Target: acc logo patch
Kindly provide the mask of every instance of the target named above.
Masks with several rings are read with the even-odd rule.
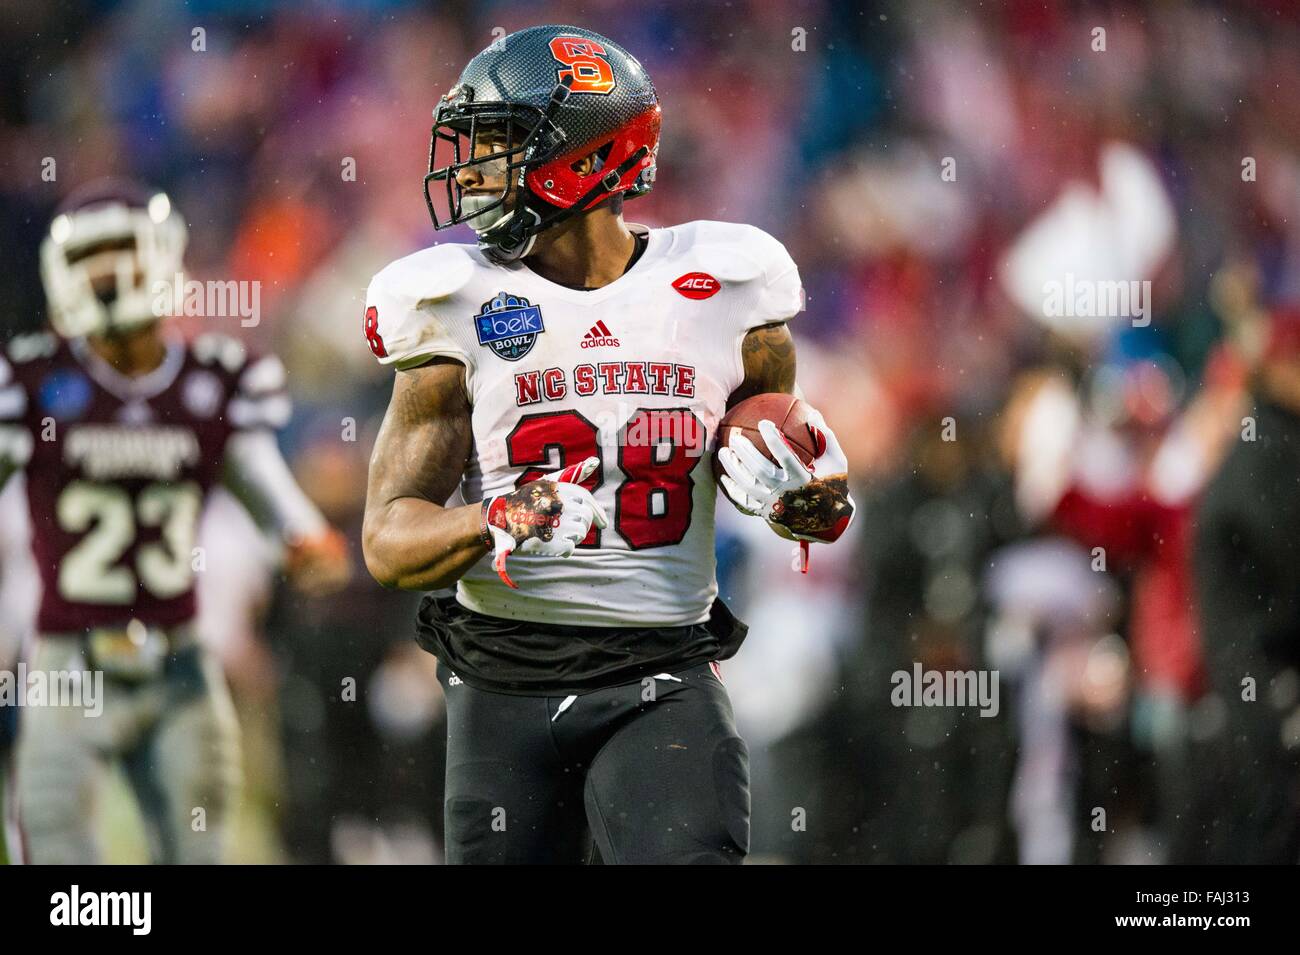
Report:
[[[525,356],[532,348],[537,338],[544,330],[540,307],[532,305],[524,298],[503,292],[484,304],[475,319],[478,341],[481,346],[489,346],[500,357],[509,361],[516,361]]]
[[[41,382],[39,389],[39,402],[44,412],[59,421],[69,421],[81,418],[88,409],[93,397],[93,388],[89,380],[80,372],[60,369],[52,372]]]
[[[715,295],[721,288],[721,283],[709,274],[701,272],[692,272],[683,275],[672,283],[672,287],[683,296],[693,300],[703,300]]]

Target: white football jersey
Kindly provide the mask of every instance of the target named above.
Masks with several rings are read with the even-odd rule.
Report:
[[[386,266],[367,290],[366,339],[381,362],[405,369],[444,355],[464,364],[475,444],[460,486],[466,502],[503,494],[550,471],[595,455],[602,463],[586,484],[610,517],[609,528],[593,531],[570,558],[511,555],[508,570],[519,589],[511,590],[497,577],[487,556],[458,581],[458,602],[474,611],[498,617],[588,626],[673,626],[705,622],[717,593],[714,557],[715,488],[709,450],[729,396],[743,382],[742,338],[753,327],[787,320],[802,309],[803,295],[796,266],[780,242],[753,226],[704,221],[649,231],[647,249],[629,271],[606,287],[584,292],[550,282],[522,263],[495,265],[473,246],[449,244],[424,249]]]

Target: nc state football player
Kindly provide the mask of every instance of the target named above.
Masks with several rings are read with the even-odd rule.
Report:
[[[374,355],[397,369],[394,391],[371,461],[364,541],[366,564],[381,584],[408,589],[456,588],[455,596],[428,595],[419,609],[418,640],[439,658],[449,717],[445,839],[449,862],[575,862],[588,857],[592,841],[605,862],[740,862],[748,851],[748,758],[714,662],[734,655],[747,631],[717,598],[713,540],[715,489],[706,457],[709,439],[727,408],[748,396],[795,389],[795,356],[786,323],[803,307],[799,273],[781,244],[755,227],[704,221],[656,230],[623,222],[623,199],[647,192],[653,180],[661,114],[655,91],[639,61],[605,37],[569,26],[542,26],[511,34],[477,55],[435,109],[426,197],[436,229],[468,222],[478,234],[478,246],[439,244],[388,265],[369,285],[364,329]],[[788,537],[833,541],[852,517],[844,456],[822,421],[827,452],[805,470],[767,421],[762,430],[778,466],[741,438],[722,457],[735,503]],[[780,519],[796,496],[815,492],[833,501],[826,525],[795,535]],[[458,486],[468,505],[443,506]]]
[[[102,673],[102,714],[93,719],[80,707],[32,705],[21,708],[10,806],[20,839],[8,848],[35,863],[97,862],[94,834],[97,798],[112,761],[121,762],[141,806],[156,862],[218,862],[238,776],[238,737],[233,709],[217,663],[195,642],[194,548],[201,508],[208,491],[223,478],[264,526],[276,529],[290,546],[290,570],[313,587],[333,587],[349,573],[342,540],[298,488],[279,452],[273,431],[288,418],[283,367],[275,357],[251,358],[234,339],[205,334],[188,346],[159,322],[153,305],[181,272],[187,229],[166,195],[123,183],[100,182],[74,193],[59,211],[42,246],[42,275],[55,331],[13,339],[0,357],[0,485],[17,468],[26,468],[33,550],[43,583],[36,638],[27,653],[29,673]]]

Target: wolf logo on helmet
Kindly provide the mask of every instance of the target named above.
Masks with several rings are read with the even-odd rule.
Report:
[[[653,182],[661,117],[657,94],[642,65],[618,44],[596,33],[569,26],[539,26],[508,35],[473,58],[435,110],[424,195],[436,230],[467,222],[478,232],[480,248],[497,262],[512,262],[530,253],[538,233],[615,195],[637,196],[648,192]],[[501,173],[502,189],[494,195],[468,192],[457,177],[464,170]],[[476,143],[487,133],[505,139],[505,148],[476,156]],[[589,172],[578,173],[576,163],[594,154],[597,160]]]

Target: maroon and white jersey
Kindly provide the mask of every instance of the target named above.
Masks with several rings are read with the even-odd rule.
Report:
[[[712,436],[730,395],[744,380],[742,340],[750,328],[789,320],[802,308],[802,289],[795,263],[778,240],[751,226],[704,221],[648,231],[646,251],[619,280],[590,292],[551,283],[521,262],[503,266],[490,262],[472,245],[438,245],[396,261],[375,275],[369,289],[363,331],[379,361],[406,369],[443,355],[463,363],[472,411],[474,448],[461,482],[466,502],[505,493],[548,472],[595,455],[601,464],[584,484],[610,515],[610,527],[593,530],[570,558],[512,555],[510,572],[520,589],[507,588],[486,557],[460,577],[457,598],[462,605],[489,616],[605,627],[688,625],[707,621],[717,590],[714,559],[715,487],[707,458]]]
[[[25,467],[33,550],[43,587],[37,625],[42,633],[78,632],[91,627],[122,625],[135,618],[148,625],[169,626],[185,622],[195,615],[194,575],[203,558],[194,548],[199,517],[207,492],[222,478],[228,443],[234,434],[282,426],[290,414],[283,367],[275,357],[251,360],[240,343],[224,336],[204,335],[189,344],[169,339],[161,366],[141,378],[124,377],[78,340],[66,342],[49,333],[14,338],[0,357],[0,471]]]

